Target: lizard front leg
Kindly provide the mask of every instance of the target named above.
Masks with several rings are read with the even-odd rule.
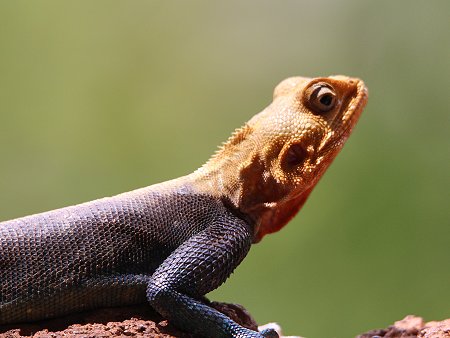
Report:
[[[253,337],[278,337],[274,331],[259,333],[243,327],[239,325],[223,314],[197,299],[216,288],[223,283],[248,252],[251,244],[251,232],[246,223],[232,215],[222,219],[186,241],[171,254],[152,275],[147,288],[147,298],[151,305],[162,315],[170,320],[181,329],[207,337]]]

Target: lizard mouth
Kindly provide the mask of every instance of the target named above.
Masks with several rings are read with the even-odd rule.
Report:
[[[343,127],[340,134],[345,134],[350,132],[355,125],[361,114],[363,109],[367,102],[368,95],[368,91],[365,85],[362,80],[356,79],[351,79],[350,83],[356,82],[356,95],[353,96],[345,107],[345,110],[343,114],[339,114],[337,119],[332,123],[333,129],[337,124],[341,124]]]

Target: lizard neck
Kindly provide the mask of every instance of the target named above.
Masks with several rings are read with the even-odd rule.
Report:
[[[254,242],[258,242],[264,234],[273,232],[278,230],[293,217],[299,208],[290,208],[283,211],[283,224],[279,223],[281,219],[272,217],[279,208],[284,198],[288,193],[288,187],[277,180],[269,170],[270,166],[264,154],[251,137],[252,129],[248,124],[236,130],[232,136],[207,163],[194,172],[190,177],[194,186],[202,192],[212,195],[221,200],[229,207],[236,211],[252,224],[254,231]]]
[[[263,187],[260,183],[260,178],[265,176],[263,164],[256,165],[256,161],[247,166],[242,163],[227,163],[213,168],[206,166],[200,168],[190,176],[191,183],[202,193],[211,195],[223,201],[226,206],[230,208],[248,222],[253,227],[253,242],[257,243],[267,234],[278,231],[294,217],[306,201],[314,186],[312,186],[293,198],[286,198],[287,194],[284,185],[278,182],[269,176],[265,182]]]

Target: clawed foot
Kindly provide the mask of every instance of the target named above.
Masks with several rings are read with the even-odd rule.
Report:
[[[268,328],[261,331],[260,330],[260,334],[264,337],[271,338],[279,338],[279,337],[278,333],[275,330],[271,328]]]

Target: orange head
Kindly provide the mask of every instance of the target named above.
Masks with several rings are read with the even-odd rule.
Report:
[[[368,94],[367,89],[361,80],[344,76],[332,76],[320,78],[291,77],[283,81],[275,88],[273,102],[264,110],[255,116],[243,127],[237,130],[216,154],[200,171],[206,173],[218,193],[229,200],[240,212],[248,216],[255,225],[254,242],[258,242],[265,235],[279,230],[299,211],[313,188],[342,147],[356,123],[367,101]]]

